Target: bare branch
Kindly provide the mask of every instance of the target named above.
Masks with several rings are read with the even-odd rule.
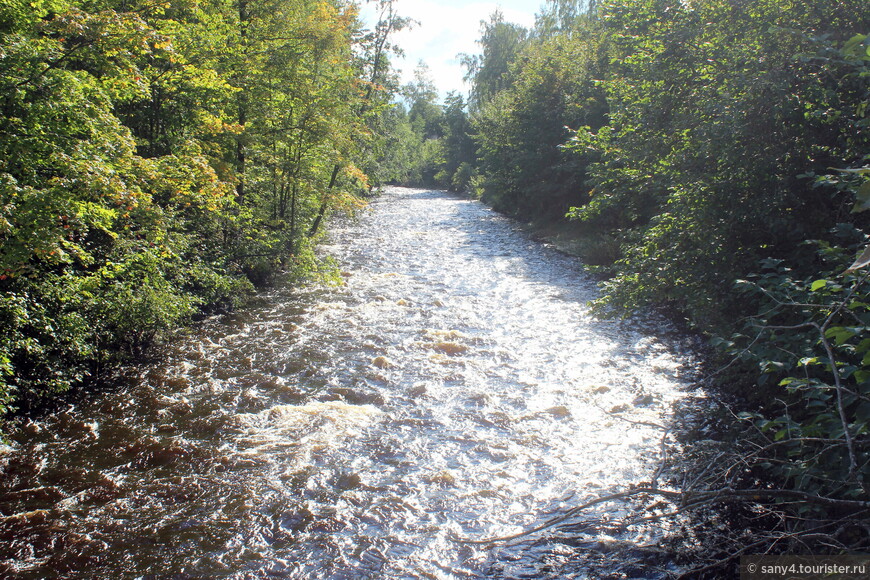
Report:
[[[833,508],[850,509],[855,517],[861,513],[870,512],[870,501],[846,500],[821,496],[796,490],[780,489],[724,489],[716,491],[682,491],[668,490],[650,486],[645,486],[596,497],[532,528],[514,534],[483,539],[462,538],[451,534],[450,540],[458,543],[474,545],[483,545],[506,542],[531,535],[551,528],[577,515],[590,507],[607,502],[620,501],[642,495],[663,497],[676,503],[681,507],[674,513],[679,513],[689,509],[720,502],[737,500],[752,501],[772,500],[777,501],[790,500]]]

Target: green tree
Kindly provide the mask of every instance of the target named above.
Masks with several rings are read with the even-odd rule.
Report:
[[[625,239],[625,259],[617,264],[617,276],[607,284],[610,305],[630,309],[652,304],[667,305],[704,329],[727,323],[741,305],[729,291],[732,282],[764,257],[789,257],[804,239],[825,237],[828,229],[849,215],[846,197],[834,198],[800,175],[811,169],[858,161],[864,153],[854,132],[856,79],[848,80],[836,64],[813,57],[828,42],[839,42],[864,24],[853,20],[861,11],[857,3],[813,3],[799,6],[775,0],[742,5],[716,0],[687,4],[665,0],[640,0],[628,3],[602,3],[600,11],[615,46],[624,56],[606,81],[611,122],[595,136],[603,159],[592,168],[595,196],[574,214],[589,225],[632,231]],[[589,132],[581,131],[575,142],[579,150],[588,150]]]
[[[306,268],[314,262],[309,240],[329,208],[357,205],[355,193],[365,189],[366,177],[358,168],[374,138],[372,121],[390,98],[388,34],[401,24],[389,0],[379,2],[390,18],[371,35],[362,30],[355,5],[329,0],[270,0],[266,2],[215,0],[165,3],[111,0],[11,0],[0,7],[0,288],[5,293],[0,308],[0,407],[31,404],[86,380],[107,365],[141,353],[155,340],[198,311],[228,307],[279,268]]]
[[[183,154],[147,159],[139,156],[133,135],[115,114],[115,105],[148,98],[149,92],[143,62],[172,57],[164,35],[150,27],[139,15],[105,10],[92,14],[68,5],[64,11],[38,20],[22,20],[2,34],[3,57],[0,61],[0,106],[4,111],[0,141],[0,284],[7,296],[2,317],[6,320],[0,345],[8,373],[3,384],[3,399],[9,402],[15,397],[33,400],[66,388],[87,376],[108,351],[132,344],[135,351],[157,333],[189,315],[196,301],[187,289],[196,279],[193,266],[181,258],[199,247],[195,224],[208,224],[229,199],[230,189],[217,176],[195,146],[187,147]],[[162,306],[134,311],[124,322],[144,332],[136,338],[124,331],[103,332],[106,308],[89,308],[83,288],[104,277],[106,272],[146,263],[157,255],[173,268],[152,267],[137,296],[152,295]],[[120,295],[113,298],[104,293],[96,298],[107,308],[122,308],[131,305]],[[184,176],[169,185],[170,175]]]
[[[606,45],[596,20],[590,16],[572,18],[572,34],[543,34],[528,42],[516,59],[510,72],[512,82],[483,105],[474,117],[474,131],[479,147],[479,169],[483,198],[501,211],[531,218],[561,219],[571,206],[584,202],[586,194],[585,168],[590,159],[565,152],[562,146],[570,136],[569,127],[587,126],[598,128],[606,122],[607,106],[599,81],[606,73],[607,60]]]
[[[460,54],[460,59],[466,70],[465,80],[472,85],[471,104],[473,110],[480,108],[498,93],[511,85],[510,67],[527,42],[528,30],[516,24],[505,22],[502,10],[496,10],[490,17],[489,21],[481,21],[481,36],[478,42],[483,53],[479,55]]]
[[[436,181],[454,191],[466,191],[470,186],[476,160],[476,144],[471,136],[472,128],[471,121],[467,112],[465,100],[459,93],[451,92],[446,96],[444,108],[442,126],[444,159],[443,166],[440,171],[435,177]]]

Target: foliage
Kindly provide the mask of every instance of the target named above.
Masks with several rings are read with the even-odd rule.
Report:
[[[605,71],[607,56],[600,25],[577,7],[565,2],[548,4],[549,11],[540,17],[540,27],[532,31],[505,21],[501,11],[494,12],[488,21],[481,22],[480,55],[462,55],[467,80],[473,84],[468,103],[458,94],[449,94],[442,106],[435,103],[436,93],[424,70],[417,70],[417,79],[403,90],[409,108],[400,108],[389,116],[392,130],[391,148],[383,163],[390,181],[410,185],[438,186],[458,191],[470,191],[506,213],[521,214],[530,219],[563,215],[571,206],[583,201],[586,160],[561,148],[570,135],[569,127],[590,126],[597,128],[606,122],[607,107],[598,80]]]
[[[758,455],[766,470],[788,486],[825,496],[858,498],[865,494],[866,477],[870,472],[870,349],[870,307],[867,302],[870,291],[865,273],[838,276],[832,271],[830,278],[795,279],[792,271],[779,261],[767,260],[761,273],[739,283],[742,292],[761,305],[761,313],[749,319],[741,330],[728,341],[718,341],[719,347],[728,348],[740,361],[757,365],[759,384],[765,394],[757,411],[742,412],[741,418],[751,424],[751,438],[759,440],[766,450]],[[821,253],[838,264],[842,269],[842,253],[823,245]]]
[[[518,57],[512,70],[512,85],[491,98],[474,118],[474,129],[479,149],[479,170],[483,178],[483,198],[498,210],[532,219],[544,217],[552,219],[564,216],[570,207],[584,201],[586,175],[585,170],[591,159],[564,150],[562,146],[570,135],[570,127],[591,126],[597,129],[606,122],[607,108],[598,80],[603,75],[606,64],[606,45],[594,20],[577,22],[576,34],[545,37],[529,42]]]
[[[585,152],[590,146],[599,151],[603,159],[589,168],[595,192],[589,205],[575,210],[573,215],[591,226],[630,229],[638,235],[626,238],[625,258],[616,265],[616,277],[607,284],[608,303],[626,311],[653,304],[666,304],[703,330],[724,326],[743,304],[730,291],[731,281],[747,274],[751,265],[768,256],[794,259],[810,269],[813,262],[795,250],[804,239],[823,238],[835,222],[848,220],[849,196],[834,195],[800,175],[859,162],[867,148],[866,137],[855,132],[864,115],[854,105],[864,86],[847,64],[830,57],[837,44],[854,33],[858,3],[820,3],[816,6],[786,8],[776,0],[755,3],[750,7],[717,0],[693,3],[642,0],[601,5],[605,26],[613,31],[613,44],[628,55],[617,64],[606,85],[611,112],[607,130],[578,135],[571,147]]]
[[[497,9],[490,17],[490,21],[481,21],[481,36],[478,42],[482,50],[482,55],[461,55],[461,61],[466,70],[465,80],[472,84],[472,108],[476,110],[488,103],[493,97],[510,86],[512,82],[511,67],[527,43],[528,31],[524,27],[504,21],[504,13]]]
[[[472,164],[476,156],[476,146],[471,136],[472,126],[466,110],[467,104],[461,95],[452,92],[447,95],[445,102],[442,128],[443,136],[443,162],[436,180],[444,184],[451,190],[461,192],[468,190],[474,170]]]
[[[403,120],[407,125],[404,140],[396,142],[398,151],[407,151],[412,161],[403,169],[408,175],[400,182],[407,185],[426,186],[438,186],[435,177],[442,161],[440,140],[443,136],[442,124],[444,112],[441,106],[436,103],[437,91],[429,75],[428,69],[421,63],[415,71],[415,80],[402,88],[402,94],[408,105],[407,115]],[[399,109],[400,116],[404,109]]]
[[[402,88],[404,100],[383,113],[382,119],[389,135],[385,153],[379,161],[376,173],[381,181],[413,186],[441,187],[455,191],[463,191],[467,189],[471,179],[475,149],[473,141],[469,134],[471,127],[466,109],[466,104],[461,95],[449,93],[444,104],[437,103],[437,92],[425,66],[420,66],[415,72],[415,80]]]
[[[866,235],[870,205],[870,52],[868,11],[860,1],[604,0],[589,5],[572,0],[549,0],[519,50],[498,51],[510,43],[493,43],[500,25],[495,17],[481,38],[484,54],[467,61],[477,100],[471,117],[479,158],[469,173],[488,201],[506,213],[556,222],[566,213],[578,230],[578,243],[609,275],[594,306],[599,313],[626,315],[644,308],[659,308],[688,327],[715,338],[712,359],[722,365],[713,387],[742,412],[733,427],[733,463],[700,466],[699,478],[711,491],[738,484],[781,490],[784,497],[817,499],[761,508],[781,515],[782,536],[847,549],[856,522],[829,507],[848,508],[854,498],[866,498],[870,461],[868,426],[870,419],[870,318],[866,269],[870,264]],[[480,77],[490,55],[496,75]]]
[[[400,103],[382,113],[381,122],[386,131],[388,136],[384,147],[385,151],[376,164],[374,171],[368,172],[375,177],[376,183],[391,183],[407,185],[419,185],[422,181],[422,171],[423,161],[421,157],[422,147],[422,136],[415,133],[408,116],[408,112],[405,106]]]
[[[760,272],[738,282],[738,289],[759,309],[730,340],[717,339],[716,344],[744,363],[757,365],[758,384],[766,396],[754,408],[739,415],[746,424],[743,437],[755,445],[752,464],[767,478],[775,478],[791,487],[825,497],[866,498],[870,464],[870,295],[866,235],[852,224],[839,224],[831,230],[830,240],[807,242],[802,247],[815,246],[816,272],[801,277],[782,260],[764,259]],[[866,212],[870,186],[870,169],[865,165],[815,177],[815,186],[855,200],[851,214]],[[827,49],[824,58],[846,68],[848,80],[867,78],[870,49],[866,35],[855,35],[839,49]],[[856,92],[857,127],[866,127],[865,114],[870,87],[867,83],[863,94]],[[831,517],[823,512],[815,517]]]
[[[0,7],[0,287],[4,291],[0,311],[0,411],[34,404],[100,373],[107,364],[141,355],[150,344],[197,313],[230,308],[280,268],[308,273],[315,264],[309,240],[328,211],[358,207],[357,193],[368,188],[367,177],[357,168],[368,161],[378,137],[373,121],[390,97],[388,34],[402,25],[389,0],[378,2],[385,19],[372,31],[362,30],[355,6],[336,0],[303,0],[164,2],[97,0],[9,0]]]

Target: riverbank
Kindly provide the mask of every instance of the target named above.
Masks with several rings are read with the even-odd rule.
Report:
[[[536,222],[523,225],[532,238],[550,244],[561,252],[580,258],[587,266],[608,266],[620,257],[618,241],[604,235],[585,232],[579,224],[566,219],[561,219],[556,221]]]
[[[651,502],[671,500],[671,515],[649,515],[646,520],[659,522],[668,531],[666,543],[682,569],[680,577],[698,579],[716,579],[737,574],[738,556],[765,553],[794,554],[856,553],[867,549],[869,536],[859,531],[870,518],[869,505],[855,496],[841,491],[849,487],[848,476],[842,468],[843,488],[824,492],[793,477],[800,472],[817,478],[822,465],[797,464],[791,457],[807,457],[807,451],[797,452],[797,448],[812,444],[812,433],[794,421],[790,434],[781,420],[771,421],[767,397],[777,397],[775,385],[764,386],[756,367],[724,348],[712,346],[699,336],[698,353],[704,353],[692,395],[684,398],[676,409],[668,458],[661,468],[663,491],[639,494],[639,498],[629,501],[639,513]],[[551,245],[563,253],[594,261],[588,271],[607,280],[611,257],[599,261],[599,257],[619,255],[608,250],[613,240],[580,232],[575,224],[561,221],[525,225],[528,235]],[[842,434],[827,442],[827,451],[843,455],[851,443]],[[790,466],[784,469],[774,467],[779,461]],[[811,525],[806,524],[806,514],[813,514]],[[795,419],[802,415],[795,409]]]

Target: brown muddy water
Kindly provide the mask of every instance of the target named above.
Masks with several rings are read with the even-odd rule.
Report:
[[[659,458],[661,431],[645,423],[666,423],[688,382],[693,360],[663,324],[652,320],[596,321],[585,306],[597,291],[576,260],[527,238],[516,225],[476,202],[429,190],[388,189],[355,220],[337,220],[322,251],[337,260],[346,284],[338,287],[278,287],[249,310],[206,320],[163,347],[156,362],[127,369],[114,387],[82,398],[44,417],[14,425],[0,462],[0,576],[8,578],[133,579],[261,579],[663,578],[672,566],[656,547],[657,531],[640,527],[627,532],[608,524],[625,515],[609,504],[572,519],[557,534],[493,546],[464,545],[450,538],[504,535],[535,525],[584,500],[649,479]]]

